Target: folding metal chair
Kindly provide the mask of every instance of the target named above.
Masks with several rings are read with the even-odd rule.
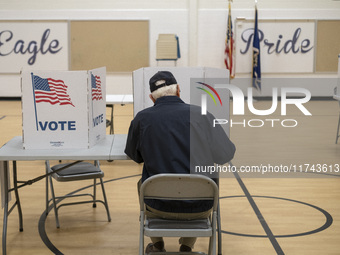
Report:
[[[139,255],[144,255],[144,236],[153,237],[210,237],[209,244],[208,255],[216,255],[216,236],[217,218],[218,200],[219,196],[218,187],[213,180],[203,175],[185,174],[159,174],[149,178],[141,185],[140,192],[140,234]],[[213,207],[211,215],[207,219],[184,220],[170,220],[155,218],[148,218],[145,213],[145,206],[144,199],[183,200],[213,200]],[[157,252],[157,254],[192,254],[207,254],[202,252]]]
[[[49,200],[48,186],[48,182],[46,182],[46,213],[48,213],[48,208],[51,201],[52,201],[55,213],[56,223],[57,228],[60,228],[60,225],[58,215],[58,211],[60,207],[78,204],[93,203],[93,206],[95,209],[97,201],[101,203],[105,206],[107,213],[108,220],[110,223],[111,219],[107,200],[102,177],[103,179],[104,174],[101,170],[99,166],[99,161],[95,161],[93,164],[86,162],[80,162],[69,167],[67,167],[67,163],[63,164],[59,164],[51,167],[49,161],[46,161],[46,173],[53,173],[47,177],[49,180],[51,190],[51,194],[52,198]],[[94,179],[93,190],[93,194],[88,193],[84,194],[72,194],[61,196],[56,197],[55,195],[52,177],[56,180],[60,182],[64,182],[85,180]],[[75,202],[69,203],[57,203],[57,199],[62,200],[67,198],[76,197],[81,197],[84,196],[89,196],[92,198],[90,200],[86,200]],[[103,196],[103,200],[98,200],[96,197],[96,193],[97,179],[99,179],[101,185]]]

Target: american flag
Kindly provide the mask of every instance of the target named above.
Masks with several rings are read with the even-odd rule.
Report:
[[[229,3],[228,21],[227,34],[226,32],[225,48],[225,59],[224,59],[226,67],[229,70],[230,74],[230,78],[234,78],[234,70],[233,61],[234,55],[233,57],[234,51],[234,41],[232,27],[231,7],[230,0]]]
[[[36,75],[32,75],[32,79],[34,88],[35,98],[35,102],[38,103],[45,102],[49,103],[53,105],[57,104],[62,105],[70,105],[74,106],[69,95],[67,93],[67,85],[61,80],[57,80],[50,78],[42,78]]]
[[[100,76],[94,76],[92,73],[91,75],[91,79],[92,95],[92,100],[101,100],[103,99],[102,94],[101,85],[101,81]]]

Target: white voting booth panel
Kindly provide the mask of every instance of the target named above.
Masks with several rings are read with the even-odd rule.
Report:
[[[89,90],[89,96],[88,100],[89,104],[89,147],[91,147],[106,136],[106,68],[99,68],[88,71],[88,82],[91,83]]]
[[[177,82],[180,86],[180,98],[186,103],[194,104],[200,106],[200,97],[198,97],[191,95],[191,91],[199,92],[199,90],[192,89],[190,86],[201,86],[196,84],[190,84],[195,79],[202,79],[202,81],[217,78],[217,80],[221,78],[225,81],[229,81],[229,72],[227,69],[223,69],[203,67],[146,67],[133,71],[133,88],[134,116],[140,111],[148,107],[153,106],[153,103],[149,97],[150,93],[149,82],[150,78],[159,71],[170,71],[175,77]],[[223,108],[223,116],[219,115],[219,117],[229,121],[229,101],[230,97],[229,90],[224,89],[220,94],[225,108]],[[229,125],[223,125],[223,127],[229,136]],[[209,101],[208,104],[208,110],[214,110],[217,108],[209,107]]]
[[[88,71],[23,71],[21,80],[22,94],[23,143],[24,149],[53,149],[57,148],[64,149],[88,148],[92,146],[97,142],[105,138],[105,133],[106,123],[105,119],[106,67],[100,68]]]

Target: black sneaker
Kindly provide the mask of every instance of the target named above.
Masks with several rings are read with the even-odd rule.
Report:
[[[154,244],[153,243],[149,243],[146,248],[145,251],[146,254],[149,254],[151,252],[166,252],[165,248],[164,250],[164,243],[163,246],[162,244],[163,248],[161,249],[156,248]]]
[[[180,252],[191,252],[192,250],[192,248],[188,246],[182,244],[180,247]]]

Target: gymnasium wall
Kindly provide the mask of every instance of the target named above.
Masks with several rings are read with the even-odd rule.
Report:
[[[106,0],[90,1],[70,1],[66,0],[56,1],[37,0],[33,1],[4,0],[0,1],[0,21],[32,20],[63,21],[69,22],[76,21],[125,21],[129,20],[140,21],[149,21],[149,36],[148,60],[150,66],[175,65],[171,62],[159,62],[155,61],[156,53],[156,41],[159,33],[174,33],[179,37],[181,52],[181,57],[177,62],[177,66],[205,66],[223,68],[224,48],[227,14],[227,1],[209,0],[145,1],[110,1]],[[258,0],[259,20],[340,20],[340,2],[332,1],[318,1],[312,0],[286,1]],[[132,93],[132,77],[130,71],[112,70],[107,73],[107,93],[112,94]],[[20,75],[16,73],[2,73],[0,75],[0,97],[13,97],[20,96]],[[243,18],[247,20],[252,20],[254,16],[254,1],[244,0],[235,0],[232,4],[232,16],[235,25],[236,18]],[[313,72],[303,73],[263,73],[263,77],[306,77],[311,78],[315,77],[336,78],[336,73],[332,71],[327,71],[318,72],[314,69]],[[308,88],[314,96],[332,96],[334,84],[327,84],[321,87],[317,84],[309,84]],[[249,77],[251,73],[239,73],[236,77]],[[70,52],[69,63],[72,61]]]

